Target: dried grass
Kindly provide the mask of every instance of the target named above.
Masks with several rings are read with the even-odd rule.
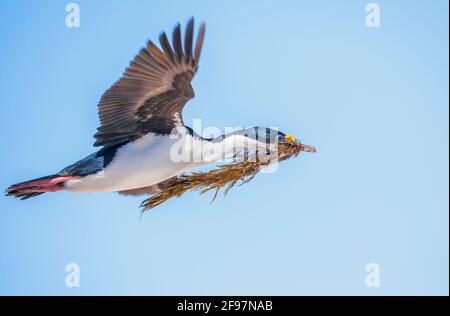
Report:
[[[187,175],[183,174],[177,176],[171,179],[169,184],[165,189],[145,200],[141,203],[142,212],[149,210],[163,203],[173,197],[181,195],[190,190],[197,190],[202,194],[211,190],[215,190],[212,202],[215,199],[219,191],[224,188],[224,195],[239,182],[242,185],[252,180],[261,169],[269,165],[278,161],[282,161],[291,157],[295,157],[303,150],[303,145],[295,141],[290,143],[282,143],[278,144],[278,149],[274,155],[266,157],[262,160],[258,156],[252,161],[249,160],[240,162],[227,163],[207,172],[195,172]]]

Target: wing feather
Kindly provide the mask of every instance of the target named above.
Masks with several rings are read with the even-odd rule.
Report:
[[[194,57],[194,66],[197,67],[200,57],[201,50],[203,43],[206,26],[205,23],[202,23],[202,24],[200,27],[196,43]]]
[[[193,38],[194,20],[192,19],[191,18],[187,25],[185,37],[184,47],[185,51],[185,63],[188,64],[192,59],[192,48]]]
[[[181,36],[181,32],[180,25],[179,23],[175,28],[173,32],[173,37],[172,41],[173,43],[174,49],[176,56],[177,62],[181,64],[182,61],[184,56],[183,51]]]
[[[95,146],[112,146],[120,142],[126,142],[140,137],[150,132],[161,133],[166,133],[172,129],[179,120],[174,120],[174,115],[178,113],[180,118],[184,106],[194,95],[190,82],[196,73],[205,31],[205,23],[201,25],[197,37],[194,54],[192,56],[193,42],[194,22],[193,18],[188,21],[183,45],[180,23],[175,27],[172,35],[172,45],[168,39],[166,33],[161,33],[159,38],[161,49],[149,40],[146,45],[130,63],[119,80],[103,94],[98,105],[100,124],[98,131],[94,136],[96,139]]]

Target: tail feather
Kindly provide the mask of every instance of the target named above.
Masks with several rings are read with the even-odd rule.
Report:
[[[45,192],[37,192],[33,193],[23,193],[7,194],[5,195],[12,196],[13,196],[17,198],[20,198],[20,200],[25,200],[29,198],[37,196],[44,193]]]
[[[39,178],[32,180],[15,184],[6,189],[5,192],[7,196],[12,196],[24,200],[33,197],[37,196],[46,192],[53,192],[65,189],[64,188],[64,182],[73,177],[71,176],[50,175],[45,177]]]

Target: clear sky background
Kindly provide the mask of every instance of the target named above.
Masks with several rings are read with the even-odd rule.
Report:
[[[156,39],[161,30],[171,31],[177,20],[184,25],[191,15],[208,24],[199,71],[193,82],[197,97],[184,108],[185,123],[199,117],[205,126],[274,126],[318,147],[319,153],[283,162],[275,174],[259,175],[253,181],[210,204],[211,195],[189,193],[154,209],[139,221],[139,197],[124,197],[114,193],[85,194],[53,193],[25,201],[0,196],[0,294],[41,294],[260,295],[355,294],[359,295],[430,294],[449,295],[449,180],[448,1],[376,1],[381,6],[381,28],[366,28],[365,1],[78,1],[81,11],[81,28],[71,30],[65,26],[65,1],[0,1],[0,105],[1,189],[17,182],[50,174],[94,151],[92,136],[98,124],[95,107],[101,95],[120,75],[130,60],[149,38]],[[73,262],[80,266],[80,288],[65,287],[66,265]],[[380,288],[366,288],[366,264],[373,262],[380,266]]]

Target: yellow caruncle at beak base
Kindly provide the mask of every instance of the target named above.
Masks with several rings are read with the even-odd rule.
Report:
[[[295,139],[292,135],[288,134],[284,136],[284,140],[287,142],[294,142],[295,140]]]

